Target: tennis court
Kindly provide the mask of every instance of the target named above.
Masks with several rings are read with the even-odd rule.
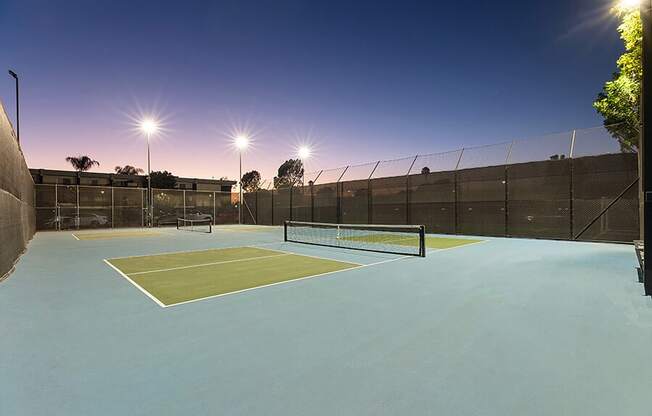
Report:
[[[0,293],[2,376],[10,380],[0,392],[0,413],[9,415],[222,414],[260,415],[407,414],[546,414],[637,415],[646,413],[651,367],[647,358],[652,340],[652,306],[640,293],[634,251],[627,245],[426,234],[427,257],[419,257],[413,244],[406,248],[411,254],[393,254],[286,241],[283,227],[259,227],[252,233],[247,226],[214,226],[212,234],[163,228],[157,236],[136,233],[130,238],[76,240],[69,232],[37,234]],[[383,229],[363,237],[357,229],[339,233],[318,231],[325,244],[386,244]],[[315,238],[315,233],[297,229],[294,238]],[[358,241],[347,240],[358,232]]]
[[[103,230],[95,232],[75,232],[71,235],[78,240],[100,240],[122,238],[131,238],[154,237],[159,237],[165,234],[164,232],[156,231],[149,229],[136,229],[132,230]]]
[[[295,254],[289,252],[252,247],[237,247],[231,248],[161,254],[152,256],[141,256],[111,259],[105,262],[132,283],[161,306],[167,307],[182,303],[210,298],[294,280],[320,276],[356,267],[361,267],[361,264],[346,262]]]

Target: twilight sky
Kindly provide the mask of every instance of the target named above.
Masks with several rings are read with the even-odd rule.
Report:
[[[615,30],[617,22],[608,16],[609,0],[400,1],[174,1],[0,0],[0,36],[4,41],[0,58],[0,96],[13,122],[15,115],[13,81],[5,72],[10,67],[21,75],[21,136],[29,167],[69,169],[64,159],[67,155],[88,154],[102,163],[95,171],[111,171],[115,165],[130,164],[146,168],[146,142],[132,131],[131,119],[141,113],[154,113],[165,119],[166,133],[152,144],[152,168],[190,177],[237,177],[237,156],[229,144],[228,133],[235,128],[247,127],[256,134],[254,147],[245,155],[244,170],[256,169],[269,179],[282,161],[295,155],[296,145],[309,141],[317,153],[307,165],[307,171],[350,164],[447,150],[598,125],[602,122],[590,104],[606,79],[610,77],[622,47]]]

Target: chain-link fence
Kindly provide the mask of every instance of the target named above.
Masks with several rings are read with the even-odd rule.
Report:
[[[243,212],[244,223],[277,225],[289,220],[358,224],[424,224],[431,233],[615,241],[631,241],[639,237],[637,153],[622,152],[619,144],[604,126],[519,141],[513,141],[452,151],[370,163],[306,173],[307,186],[260,191],[245,194],[245,202],[257,208]]]
[[[89,186],[73,185],[40,184],[35,186],[36,216],[36,225],[38,230],[58,230],[96,228],[141,227],[148,225],[147,189],[137,188]],[[215,224],[228,224],[237,223],[238,217],[237,195],[227,192],[152,189],[152,225],[157,226],[177,225],[177,218],[196,219],[209,219]]]

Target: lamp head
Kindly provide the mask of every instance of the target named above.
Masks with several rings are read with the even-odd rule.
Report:
[[[144,133],[149,136],[156,133],[159,129],[159,127],[158,123],[154,120],[150,118],[145,118],[147,119],[143,119],[140,123],[140,130]]]
[[[300,146],[297,152],[299,159],[304,160],[310,158],[310,157],[312,153],[311,149],[307,146]]]
[[[239,135],[234,138],[234,143],[236,147],[237,148],[241,151],[246,149],[248,147],[249,143],[249,138],[245,135]]]

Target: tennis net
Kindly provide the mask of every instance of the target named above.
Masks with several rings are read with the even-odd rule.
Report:
[[[284,226],[285,242],[291,242],[379,252],[418,256],[425,257],[425,227],[421,225],[371,225],[341,224],[306,222],[286,221]]]
[[[177,228],[178,230],[199,232],[212,233],[212,219],[189,219],[177,218]]]

